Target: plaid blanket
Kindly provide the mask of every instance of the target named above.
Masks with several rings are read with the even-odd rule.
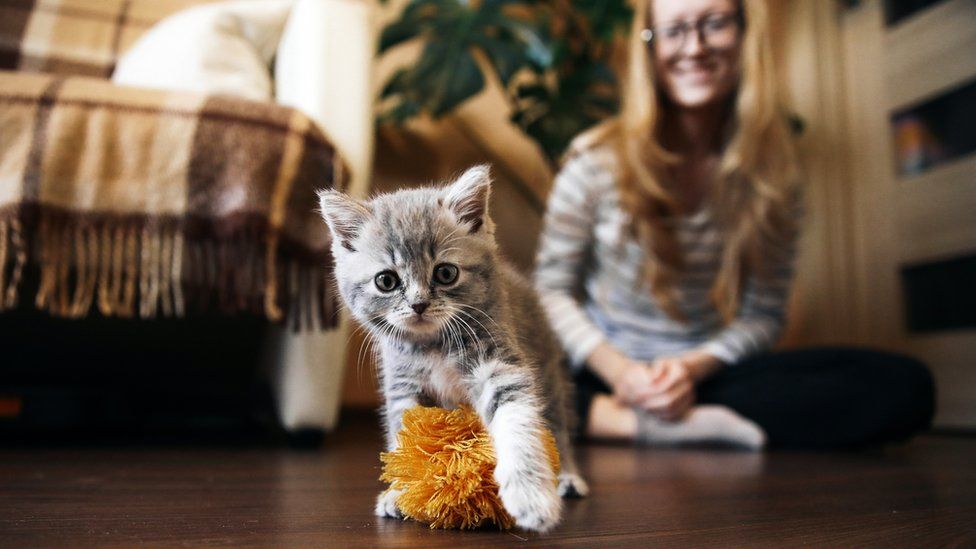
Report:
[[[228,312],[254,310],[273,320],[288,318],[303,325],[334,326],[337,303],[332,285],[328,233],[315,211],[314,189],[344,186],[346,169],[328,140],[301,112],[281,106],[222,97],[123,88],[100,79],[0,71],[0,310],[14,307],[27,286],[25,272],[36,267],[39,275],[34,300],[36,306],[58,316],[82,317],[95,308],[105,315],[151,317],[158,315],[182,315],[190,308],[214,308]]]

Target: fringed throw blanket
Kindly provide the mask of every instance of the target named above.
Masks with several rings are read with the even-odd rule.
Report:
[[[58,316],[77,318],[97,309],[103,315],[147,318],[162,315],[182,315],[195,309],[260,312],[272,320],[291,319],[296,325],[334,327],[336,304],[326,228],[315,212],[315,189],[345,186],[343,163],[326,137],[301,112],[271,104],[195,94],[148,91],[115,86],[105,80],[0,71],[0,310],[12,308],[30,287],[35,306]],[[36,283],[30,280],[36,266]]]

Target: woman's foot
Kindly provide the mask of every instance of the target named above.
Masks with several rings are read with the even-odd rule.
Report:
[[[638,430],[638,420],[637,415],[633,409],[620,404],[607,394],[596,394],[592,400],[587,420],[586,435],[595,439],[612,440],[635,440]]]
[[[600,439],[633,440],[641,444],[656,445],[673,445],[711,443],[723,444],[755,450],[763,449],[766,442],[766,435],[758,425],[724,406],[712,405],[695,405],[683,419],[673,422],[662,420],[646,412],[633,409],[620,404],[608,395],[598,395],[593,399],[587,424],[587,435]]]
[[[637,442],[650,445],[717,444],[733,446],[753,450],[760,450],[766,445],[766,435],[758,425],[724,406],[714,405],[700,405],[693,407],[681,420],[673,422],[662,420],[644,411],[637,411],[638,425]]]

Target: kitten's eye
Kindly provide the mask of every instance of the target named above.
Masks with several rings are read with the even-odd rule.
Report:
[[[434,278],[437,283],[445,285],[451,284],[456,281],[459,271],[457,266],[445,263],[436,266],[434,272]]]
[[[394,271],[383,271],[374,277],[374,282],[378,289],[384,292],[389,292],[397,288],[400,284],[400,280]]]

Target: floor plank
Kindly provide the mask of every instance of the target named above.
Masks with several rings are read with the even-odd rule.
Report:
[[[264,444],[162,444],[22,447],[0,449],[0,547],[172,543],[229,545],[454,547],[460,545],[501,545],[524,541],[542,545],[673,546],[790,546],[802,544],[837,546],[976,546],[976,438],[924,436],[906,446],[871,452],[822,454],[774,452],[762,454],[713,450],[670,450],[590,445],[582,446],[580,460],[594,490],[590,498],[567,502],[563,524],[548,535],[491,531],[464,532],[432,531],[417,523],[375,519],[371,513],[373,499],[382,486],[378,481],[380,444],[375,417],[348,413],[340,430],[329,436],[320,451],[301,451]]]

